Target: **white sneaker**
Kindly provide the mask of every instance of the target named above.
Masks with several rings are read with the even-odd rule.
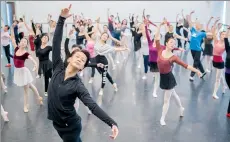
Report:
[[[208,69],[206,69],[206,72],[208,73],[212,72]]]
[[[90,84],[93,83],[93,78],[90,78],[89,82]]]
[[[140,69],[142,67],[139,65],[136,67]]]
[[[195,80],[193,79],[195,78],[191,77],[189,79],[191,82]]]
[[[121,62],[117,61],[117,65],[118,64]]]
[[[47,98],[48,94],[47,91],[46,93],[45,91],[44,96],[46,96]]]
[[[103,94],[103,89],[100,89],[99,94],[101,97]]]
[[[146,78],[145,74],[142,78],[144,81]]]
[[[42,77],[39,75],[36,76],[37,79]]]

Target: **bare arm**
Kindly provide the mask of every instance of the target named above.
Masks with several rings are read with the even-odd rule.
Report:
[[[1,28],[5,28],[3,27],[5,26],[3,18],[1,16]]]
[[[176,18],[176,22],[179,22],[178,18],[179,16],[179,14],[177,14]]]
[[[30,55],[27,57],[32,61],[34,65],[34,69],[32,70],[36,70],[37,68],[37,64],[33,57]]]
[[[192,66],[190,64],[189,66],[188,64],[187,69],[193,72],[198,73],[196,74],[200,77],[201,76],[201,72]]]
[[[210,17],[210,18],[206,26],[206,30],[207,32],[210,31],[209,26],[210,23],[213,18],[214,17]]]
[[[220,19],[217,19],[215,22],[211,31],[212,32],[214,41],[217,40],[217,24]]]
[[[190,29],[191,28],[194,26],[192,20],[192,14],[196,11],[192,11],[189,16],[188,21]]]
[[[184,31],[185,30],[189,33],[190,32],[188,28],[183,27]]]
[[[188,39],[181,36],[177,34],[174,34],[174,37],[178,39],[181,39],[187,41]]]
[[[183,12],[183,8],[181,12],[183,19],[185,19],[184,13]]]
[[[13,47],[16,48],[17,46],[15,39],[14,32],[14,27],[12,25],[11,30],[11,39]]]

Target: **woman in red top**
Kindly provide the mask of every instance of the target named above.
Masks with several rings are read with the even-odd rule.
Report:
[[[200,71],[185,63],[172,53],[172,51],[175,47],[176,43],[174,38],[169,38],[166,42],[166,49],[161,48],[160,41],[160,29],[162,25],[166,24],[164,21],[159,27],[156,34],[156,46],[158,54],[158,56],[157,63],[160,74],[160,88],[164,90],[164,102],[161,120],[160,121],[161,125],[166,125],[165,121],[165,117],[167,113],[169,106],[169,102],[172,94],[174,96],[177,103],[180,108],[180,116],[183,116],[183,113],[184,109],[182,105],[179,97],[176,92],[174,88],[177,84],[173,74],[172,71],[172,66],[174,62],[184,67],[185,68],[197,73],[199,77],[201,75]]]
[[[28,90],[29,88],[33,91],[36,96],[38,100],[38,102],[41,106],[43,103],[43,99],[39,94],[37,88],[32,84],[33,78],[30,71],[27,67],[24,66],[25,60],[29,58],[34,64],[34,68],[33,70],[35,71],[37,67],[36,62],[31,55],[27,52],[25,48],[28,46],[28,41],[26,38],[22,38],[20,41],[19,45],[18,47],[15,41],[14,32],[13,28],[15,27],[12,27],[11,32],[12,45],[14,46],[15,50],[14,56],[13,58],[15,67],[14,72],[14,82],[17,86],[24,87],[24,112],[28,112]]]

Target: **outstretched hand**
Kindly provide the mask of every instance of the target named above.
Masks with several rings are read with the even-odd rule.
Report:
[[[65,8],[61,10],[61,12],[60,16],[64,18],[68,18],[72,16],[72,14],[70,14],[70,10],[72,5],[70,4],[68,8]]]
[[[118,126],[113,125],[112,128],[112,135],[110,135],[110,138],[115,139],[116,139],[117,135],[118,135],[119,131],[117,127]]]

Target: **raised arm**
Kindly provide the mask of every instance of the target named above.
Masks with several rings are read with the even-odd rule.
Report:
[[[155,35],[156,47],[156,48],[159,54],[160,49],[161,51],[162,49],[160,43],[160,30],[162,26],[163,25],[167,23],[165,23],[166,21],[162,22],[158,27]]]
[[[17,46],[15,38],[14,34],[15,36],[14,31],[14,26],[12,24],[11,31],[11,39],[13,47],[16,48]]]
[[[192,11],[189,16],[188,19],[189,27],[192,28],[194,26],[192,20],[192,14],[196,11]]]
[[[177,26],[176,24],[177,27],[178,25],[179,19],[178,21],[179,14],[177,14],[176,19]]]
[[[5,24],[3,18],[1,16],[1,28],[4,28]]]
[[[150,39],[150,35],[149,35],[147,27],[148,23],[146,19],[144,22],[145,22],[145,31],[146,37],[148,41],[149,46],[151,44],[153,44],[152,40]]]
[[[73,34],[73,30],[70,30],[69,34],[65,41],[64,45],[64,49],[65,53],[66,57],[65,55],[66,61],[70,56],[71,54],[69,50],[69,37]]]
[[[210,23],[213,18],[214,17],[210,17],[210,18],[206,26],[206,30],[207,32],[210,31],[209,26]]]
[[[183,8],[181,12],[183,19],[186,19],[184,15],[184,13]]]
[[[213,26],[211,30],[211,33],[212,31],[214,41],[218,40],[217,35],[218,32],[217,28],[217,24],[220,19],[218,19],[220,18],[216,19],[216,21],[215,21]]]
[[[66,18],[71,17],[69,16],[73,16],[69,13],[69,11],[71,7],[71,6],[70,4],[69,8],[62,9],[61,14],[59,17],[56,27],[54,34],[53,41],[53,52],[52,56],[53,66],[53,70],[55,70],[59,68],[64,67],[63,60],[62,62],[61,55],[61,45],[63,33],[63,28]]]

